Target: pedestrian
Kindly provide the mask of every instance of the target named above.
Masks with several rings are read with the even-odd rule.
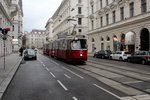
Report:
[[[93,57],[97,56],[96,55],[96,47],[94,47],[94,53]]]
[[[19,50],[20,54],[21,57],[23,54],[23,49],[22,46]]]

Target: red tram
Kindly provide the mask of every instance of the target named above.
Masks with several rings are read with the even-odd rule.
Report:
[[[87,41],[85,35],[78,35],[74,36],[69,36],[65,38],[59,39],[55,41],[49,43],[48,46],[44,46],[48,48],[46,50],[50,52],[48,52],[49,54],[47,55],[54,57],[66,60],[66,61],[75,62],[86,62],[87,60]],[[44,48],[43,53],[45,50]]]
[[[43,45],[43,54],[49,55],[49,43],[47,43]]]

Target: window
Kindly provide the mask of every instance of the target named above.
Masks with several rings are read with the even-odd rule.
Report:
[[[109,14],[106,14],[106,25],[110,24],[109,23]]]
[[[103,17],[100,17],[100,22],[102,28],[103,25]]]
[[[133,17],[134,15],[134,2],[130,3],[130,17]]]
[[[78,7],[78,14],[81,14],[82,12],[81,7]]]
[[[147,4],[146,0],[141,0],[141,9],[142,13],[146,12],[147,10]]]
[[[103,37],[101,37],[101,41],[104,41]]]
[[[107,41],[110,41],[110,39],[111,38],[107,37]]]
[[[124,20],[124,7],[121,7],[120,10],[120,19],[123,20]]]
[[[92,19],[91,24],[93,30],[94,28],[94,21]]]
[[[82,32],[82,29],[79,29],[79,32]]]
[[[116,11],[113,11],[112,14],[113,19],[113,23],[117,22],[116,21]]]
[[[94,12],[94,5],[91,5],[92,15]]]
[[[102,0],[100,0],[100,8],[102,8]]]
[[[82,18],[78,18],[78,25],[82,25]]]
[[[78,3],[81,3],[83,1],[79,0],[78,1]]]
[[[12,27],[12,31],[14,31],[14,24]]]
[[[106,0],[106,7],[108,4],[108,0]]]
[[[71,43],[71,48],[74,49],[86,49],[86,40],[82,39],[80,40],[73,40]]]

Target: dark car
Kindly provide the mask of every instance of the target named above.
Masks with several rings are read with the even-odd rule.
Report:
[[[36,60],[37,58],[36,52],[32,49],[26,49],[24,52],[24,60],[31,59],[32,59]]]
[[[133,62],[137,63],[146,64],[150,63],[150,52],[148,51],[138,51],[134,52],[129,58],[128,56],[128,60],[127,58],[128,62]]]
[[[94,54],[94,57],[101,58],[109,58],[112,53],[110,50],[101,50],[97,52]]]

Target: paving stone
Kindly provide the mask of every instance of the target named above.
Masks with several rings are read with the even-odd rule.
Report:
[[[118,81],[119,82],[127,82],[138,81],[132,78],[124,77],[116,77],[111,79]]]
[[[136,88],[141,89],[150,89],[150,83],[146,82],[139,82],[137,83],[131,83],[127,84],[129,85]]]

